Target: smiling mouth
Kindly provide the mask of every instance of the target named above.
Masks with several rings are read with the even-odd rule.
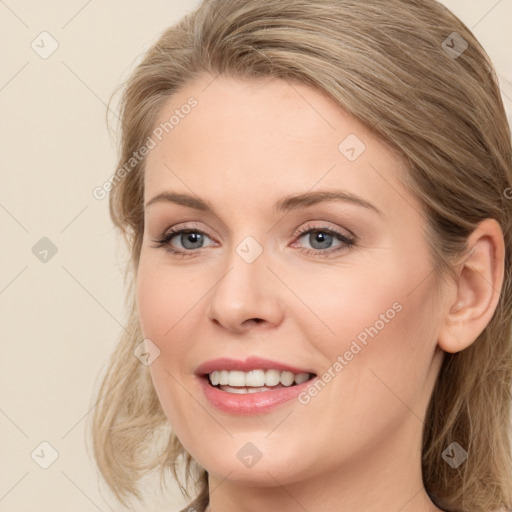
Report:
[[[224,370],[214,371],[202,376],[208,381],[210,386],[226,392],[239,394],[265,392],[300,385],[310,380],[317,375],[313,373],[295,373],[273,369],[258,369],[245,372],[237,370]]]

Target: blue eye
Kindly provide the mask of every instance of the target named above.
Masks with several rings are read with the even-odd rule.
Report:
[[[309,225],[299,231],[297,239],[299,239],[307,236],[308,243],[313,247],[313,250],[308,249],[304,252],[308,254],[317,255],[327,255],[342,250],[350,248],[355,244],[355,240],[352,236],[346,235],[331,228],[325,226],[315,227]],[[332,243],[337,240],[340,243],[332,250]],[[328,250],[321,250],[323,249],[330,249]]]
[[[193,228],[176,229],[172,228],[159,239],[155,240],[156,244],[155,247],[164,247],[174,254],[187,255],[186,253],[195,252],[199,249],[203,248],[204,239],[209,237],[203,231]],[[174,238],[178,239],[182,247],[182,249],[174,247],[171,242]]]
[[[300,239],[308,235],[308,241],[314,249],[302,249],[306,254],[323,256],[343,250],[347,250],[357,242],[353,236],[339,232],[331,228],[324,226],[316,226],[307,225],[296,234],[296,239]],[[204,246],[205,239],[211,239],[206,233],[192,226],[183,228],[172,228],[169,230],[158,239],[154,240],[155,244],[153,247],[159,248],[163,247],[170,252],[178,256],[196,256]],[[177,247],[171,242],[176,238],[182,247]],[[335,241],[340,243],[332,248]]]

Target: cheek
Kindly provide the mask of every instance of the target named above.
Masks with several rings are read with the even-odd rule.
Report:
[[[160,265],[153,259],[141,255],[137,278],[137,300],[139,319],[144,337],[151,339],[156,343],[170,335],[173,328],[186,312],[191,287],[184,282],[174,278],[174,273],[164,266]]]
[[[337,340],[326,344],[330,357],[331,371],[334,375],[331,402],[339,405],[338,414],[343,415],[346,405],[350,403],[352,411],[363,424],[376,426],[376,414],[381,411],[383,423],[386,416],[390,422],[409,410],[403,404],[407,404],[421,418],[427,384],[436,346],[435,323],[431,309],[433,293],[428,279],[412,293],[408,282],[398,283],[388,292],[385,287],[372,289],[371,293],[352,295],[350,303],[345,298],[336,318],[334,309],[331,316]],[[346,312],[344,319],[340,312]]]
[[[179,372],[187,347],[186,339],[180,340],[175,336],[180,321],[190,308],[184,298],[187,288],[174,280],[172,272],[163,268],[156,262],[141,255],[137,278],[137,301],[139,320],[144,338],[150,339],[160,350],[160,354],[149,367],[150,374],[156,394],[164,412],[172,425],[182,432],[187,430],[180,427],[186,414],[186,408],[189,403],[189,396],[178,383],[183,381],[183,377]]]
[[[433,285],[432,276],[425,278],[429,273],[429,263],[425,257],[413,266],[395,256],[388,262],[383,261],[381,266],[369,266],[362,270],[340,272],[340,279],[309,279],[301,285],[300,294],[308,299],[313,314],[297,316],[309,338],[323,356],[324,371],[341,378],[330,378],[343,386],[343,394],[363,396],[374,394],[380,389],[382,398],[392,394],[385,384],[395,392],[408,396],[422,393],[422,384],[427,378],[436,345],[436,328],[438,320],[435,316]]]
[[[156,272],[152,272],[148,266],[141,262],[138,272],[137,281],[137,302],[139,319],[144,337],[157,340],[164,331],[167,321],[165,313],[166,309],[172,310],[168,305],[165,282],[162,275],[158,280]]]
[[[306,276],[295,280],[295,288],[299,296],[304,297],[309,311],[295,312],[295,320],[301,323],[302,329],[309,334],[308,338],[319,350],[332,359],[336,354],[342,354],[349,349],[352,341],[357,338],[362,345],[377,333],[390,332],[390,324],[396,324],[404,307],[405,286],[397,280],[390,269],[373,267],[364,269],[340,268],[338,272],[331,271],[324,275]]]
[[[169,269],[148,258],[141,257],[137,279],[137,302],[139,319],[143,336],[159,348],[160,354],[149,367],[154,386],[161,403],[168,417],[174,416],[172,404],[176,404],[176,398],[180,393],[176,383],[182,381],[183,362],[189,349],[188,336],[179,331],[187,322],[186,314],[190,311],[193,300],[188,298],[190,288],[184,282],[174,279],[174,273]]]
[[[429,306],[432,302],[431,283],[426,280],[411,293],[410,280],[399,281],[388,276],[391,287],[384,280],[365,283],[369,288],[359,287],[349,290],[334,302],[323,301],[323,319],[336,334],[319,337],[316,346],[323,353],[325,364],[320,377],[325,384],[318,385],[318,391],[301,397],[305,413],[300,417],[305,425],[298,421],[295,429],[298,436],[303,429],[317,431],[319,441],[324,438],[331,438],[333,453],[360,449],[364,446],[370,447],[392,433],[408,418],[414,423],[422,416],[428,393],[429,372],[435,347],[435,329]],[[322,423],[317,422],[319,417],[326,418]]]

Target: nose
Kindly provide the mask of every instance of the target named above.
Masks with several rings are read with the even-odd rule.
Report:
[[[269,261],[264,252],[252,262],[245,261],[234,249],[219,278],[208,297],[208,317],[213,323],[234,333],[241,333],[257,326],[260,330],[278,326],[282,321],[283,317],[285,296],[281,296],[283,285],[267,265]]]

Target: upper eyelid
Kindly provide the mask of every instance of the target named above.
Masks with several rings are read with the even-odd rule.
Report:
[[[306,221],[306,224],[301,226],[294,231],[293,241],[291,246],[310,256],[327,258],[330,257],[341,256],[347,252],[357,248],[359,244],[359,237],[346,228],[333,227],[327,226],[325,221],[315,221],[323,223],[318,225],[312,225],[312,221]],[[192,225],[182,225],[179,223],[168,228],[165,231],[160,237],[152,240],[156,244],[151,247],[160,248],[164,248],[177,257],[190,257],[199,256],[205,250],[212,247],[218,246],[218,242],[213,238],[204,230],[197,226],[195,221]],[[320,231],[329,232],[332,237],[339,242],[339,246],[331,247],[326,250],[302,247],[297,247],[297,241],[308,234],[315,231],[322,232]],[[199,232],[204,235],[213,240],[213,244],[209,246],[190,249],[175,247],[171,242],[173,238],[185,232]],[[347,230],[349,234],[343,233]]]
[[[340,237],[349,240],[353,243],[358,242],[358,237],[346,228],[342,228],[327,226],[324,220],[322,225],[315,226],[310,223],[314,221],[309,221],[306,224],[295,230],[293,236],[295,241],[311,232],[320,231],[332,232],[332,236],[343,242]],[[159,236],[157,242],[166,239],[168,244],[174,237],[188,231],[193,232],[198,232],[206,236],[216,243],[216,240],[205,230],[199,227],[194,223],[191,225],[181,225],[180,223],[167,229]],[[189,251],[193,253],[197,251]]]
[[[346,237],[357,238],[348,228],[342,227],[335,227],[327,225],[327,221],[307,221],[305,225],[301,225],[301,227],[296,229],[293,236],[297,236],[303,234],[309,230],[330,230],[336,232],[341,232],[342,236],[346,233]],[[182,223],[177,224],[167,228],[163,231],[161,236],[165,236],[168,234],[174,234],[180,231],[187,231],[187,230],[200,232],[212,238],[206,229],[204,229],[194,223],[190,224]],[[323,224],[318,226],[311,225],[311,222],[319,222]]]

